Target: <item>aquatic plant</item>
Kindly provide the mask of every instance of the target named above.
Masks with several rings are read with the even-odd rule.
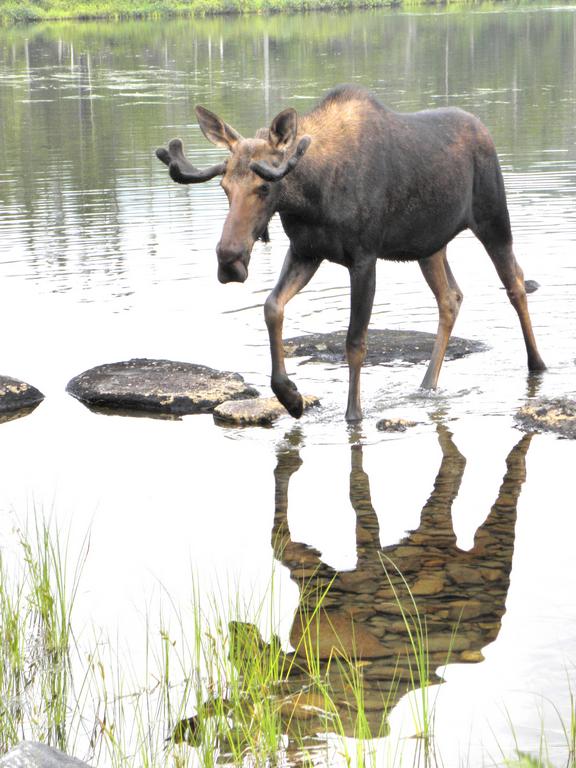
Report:
[[[143,669],[135,652],[122,653],[121,642],[96,633],[88,651],[81,647],[72,630],[72,615],[88,547],[87,537],[75,559],[48,522],[36,520],[29,528],[16,531],[16,550],[0,558],[0,755],[23,738],[46,742],[89,760],[90,764],[117,767],[203,766],[316,765],[371,767],[403,765],[406,745],[388,743],[388,754],[382,752],[388,733],[388,716],[402,694],[410,691],[415,734],[409,745],[411,761],[425,768],[443,763],[433,739],[436,697],[431,688],[432,670],[426,621],[403,575],[389,558],[382,557],[383,576],[391,585],[405,629],[405,641],[390,683],[377,703],[366,685],[371,662],[362,658],[353,634],[340,637],[338,626],[331,626],[330,651],[320,633],[328,614],[323,611],[332,583],[319,588],[317,578],[305,579],[301,587],[305,609],[296,613],[300,626],[293,649],[283,646],[277,631],[281,597],[273,566],[269,591],[260,602],[243,601],[237,584],[206,598],[193,578],[189,611],[176,606],[167,592],[156,620],[147,612],[143,635]],[[499,764],[516,768],[549,768],[544,730],[538,755],[527,755],[518,745],[513,759],[503,754]],[[562,724],[568,755],[567,768],[575,768],[576,716],[574,697],[569,683],[571,720]]]
[[[16,530],[17,546],[20,555],[16,568],[8,567],[0,549],[0,752],[6,750],[22,738],[33,738],[62,748],[66,746],[69,715],[68,702],[72,686],[70,658],[73,641],[71,626],[71,616],[87,547],[87,538],[70,577],[67,545],[63,546],[57,534],[51,534],[49,522],[36,519],[30,532],[25,528]]]

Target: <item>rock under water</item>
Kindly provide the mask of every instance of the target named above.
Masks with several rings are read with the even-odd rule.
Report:
[[[395,362],[420,363],[429,361],[436,335],[431,333],[415,331],[369,329],[368,333],[365,365],[375,365]],[[286,357],[304,357],[308,358],[305,362],[323,362],[336,363],[345,362],[345,345],[347,330],[333,332],[305,335],[284,340],[284,348]],[[486,351],[489,347],[482,342],[452,336],[447,349],[445,359],[450,360],[459,358],[472,353]]]
[[[379,431],[394,432],[403,432],[411,427],[416,426],[417,422],[400,418],[383,418],[377,422],[376,427]]]
[[[556,398],[554,399],[541,399],[531,402],[520,408],[515,417],[522,429],[526,431],[546,431],[553,432],[565,438],[576,439],[576,399],[568,398]]]
[[[166,360],[154,360],[145,358],[101,365],[84,372],[73,378],[66,386],[67,392],[87,405],[93,407],[118,410],[174,414],[180,415],[212,412],[217,405],[229,400],[258,397],[258,391],[245,383],[243,377],[236,373],[219,371],[202,365]]]

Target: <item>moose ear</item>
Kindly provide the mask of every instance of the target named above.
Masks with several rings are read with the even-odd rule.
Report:
[[[296,138],[298,125],[298,118],[296,110],[292,108],[287,108],[278,114],[273,120],[270,127],[269,136],[270,143],[277,149],[283,150],[289,146]]]
[[[242,136],[233,128],[227,124],[215,114],[200,106],[196,106],[195,110],[200,128],[207,139],[212,143],[219,147],[228,148],[231,152],[238,141],[242,140]]]

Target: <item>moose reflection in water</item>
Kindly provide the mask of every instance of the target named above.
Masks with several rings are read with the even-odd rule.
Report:
[[[497,638],[505,608],[513,556],[518,499],[526,477],[525,460],[533,435],[524,435],[508,454],[505,474],[496,500],[482,526],[477,530],[471,551],[458,548],[452,522],[452,506],[460,487],[466,463],[445,424],[436,424],[442,459],[432,492],[423,509],[419,527],[394,545],[381,547],[378,518],[371,501],[369,478],[363,469],[363,448],[357,444],[351,445],[350,500],[356,514],[356,568],[339,572],[323,562],[319,551],[291,539],[288,521],[288,493],[291,476],[303,465],[298,448],[279,449],[275,476],[275,510],[272,540],[275,556],[287,569],[301,591],[290,634],[292,653],[284,653],[275,635],[267,644],[254,624],[230,622],[230,659],[247,691],[251,684],[248,676],[257,664],[269,665],[271,656],[277,660],[278,680],[265,691],[275,705],[285,734],[316,740],[316,734],[332,731],[331,718],[337,712],[338,730],[348,736],[368,735],[383,736],[387,731],[387,715],[402,695],[412,688],[443,682],[434,670],[449,662],[481,662],[483,648]],[[422,628],[421,640],[426,659],[427,680],[422,678],[410,637],[418,631],[416,625]],[[185,729],[197,726],[196,716],[180,723],[175,734],[183,738]],[[214,712],[214,702],[205,702],[203,716]],[[363,726],[358,725],[360,710]]]
[[[372,505],[369,479],[363,468],[363,448],[359,445],[351,446],[350,500],[356,514],[356,569],[338,572],[323,562],[317,551],[290,538],[287,514],[288,487],[291,477],[302,464],[297,450],[280,451],[275,472],[276,492],[273,543],[277,558],[290,570],[291,577],[301,588],[299,605],[290,634],[290,642],[296,650],[302,647],[305,628],[313,638],[319,657],[326,661],[335,655],[361,661],[365,711],[371,725],[377,728],[385,702],[388,708],[405,692],[415,662],[408,635],[407,621],[421,621],[426,635],[424,642],[432,679],[417,683],[442,682],[433,671],[447,662],[482,661],[481,649],[497,638],[505,608],[513,554],[517,503],[525,477],[525,458],[533,435],[524,435],[507,456],[507,468],[498,496],[485,522],[476,533],[471,551],[458,548],[452,522],[452,505],[458,493],[466,463],[445,425],[437,424],[437,434],[443,457],[431,494],[422,511],[419,527],[393,546],[380,546],[378,517]]]

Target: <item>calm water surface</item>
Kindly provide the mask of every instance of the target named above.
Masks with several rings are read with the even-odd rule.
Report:
[[[315,572],[320,584],[337,576],[328,611],[343,633],[355,614],[372,662],[366,673],[367,684],[379,697],[398,649],[397,628],[381,567],[383,553],[399,563],[430,622],[431,656],[437,675],[436,742],[446,766],[496,764],[515,746],[510,721],[521,749],[537,750],[543,730],[554,762],[566,760],[565,738],[552,702],[567,720],[570,682],[575,686],[576,604],[574,472],[576,445],[544,434],[525,439],[514,427],[513,414],[527,396],[573,394],[576,388],[576,6],[558,5],[531,9],[409,14],[386,12],[117,24],[58,24],[0,31],[0,274],[1,372],[36,384],[48,397],[31,416],[0,425],[0,544],[9,547],[13,525],[39,509],[62,531],[72,530],[71,548],[91,528],[91,546],[77,606],[77,622],[117,634],[137,659],[146,615],[155,616],[161,593],[166,589],[177,607],[190,603],[192,572],[203,591],[228,582],[255,604],[267,592],[273,559],[277,559],[282,642],[288,652],[298,625],[300,572]],[[217,182],[179,189],[153,156],[154,148],[180,135],[193,162],[207,165],[223,155],[203,139],[192,110],[200,102],[248,136],[288,105],[305,112],[332,84],[362,82],[398,111],[457,104],[481,116],[494,136],[504,168],[516,246],[526,276],[542,284],[529,301],[539,345],[550,371],[538,382],[528,382],[518,322],[480,245],[465,232],[449,248],[450,263],[466,297],[455,332],[490,344],[490,351],[445,364],[438,393],[424,396],[417,391],[425,367],[394,365],[364,370],[365,421],[354,433],[344,423],[347,371],[340,366],[289,364],[301,391],[321,396],[323,407],[295,424],[287,417],[271,429],[220,429],[208,415],[169,421],[96,415],[63,393],[68,379],[93,365],[141,356],[193,361],[239,372],[267,394],[269,361],[262,302],[274,284],[287,244],[278,222],[272,222],[270,245],[257,244],[246,285],[218,285],[214,250],[227,206]],[[381,264],[372,327],[435,331],[437,309],[416,265]],[[347,272],[328,263],[286,310],[285,335],[342,329],[348,318]],[[381,748],[388,751],[416,732],[408,696],[398,695]],[[374,425],[383,415],[415,419],[419,425],[403,435],[382,435]],[[444,667],[452,628],[462,615],[451,663]]]

